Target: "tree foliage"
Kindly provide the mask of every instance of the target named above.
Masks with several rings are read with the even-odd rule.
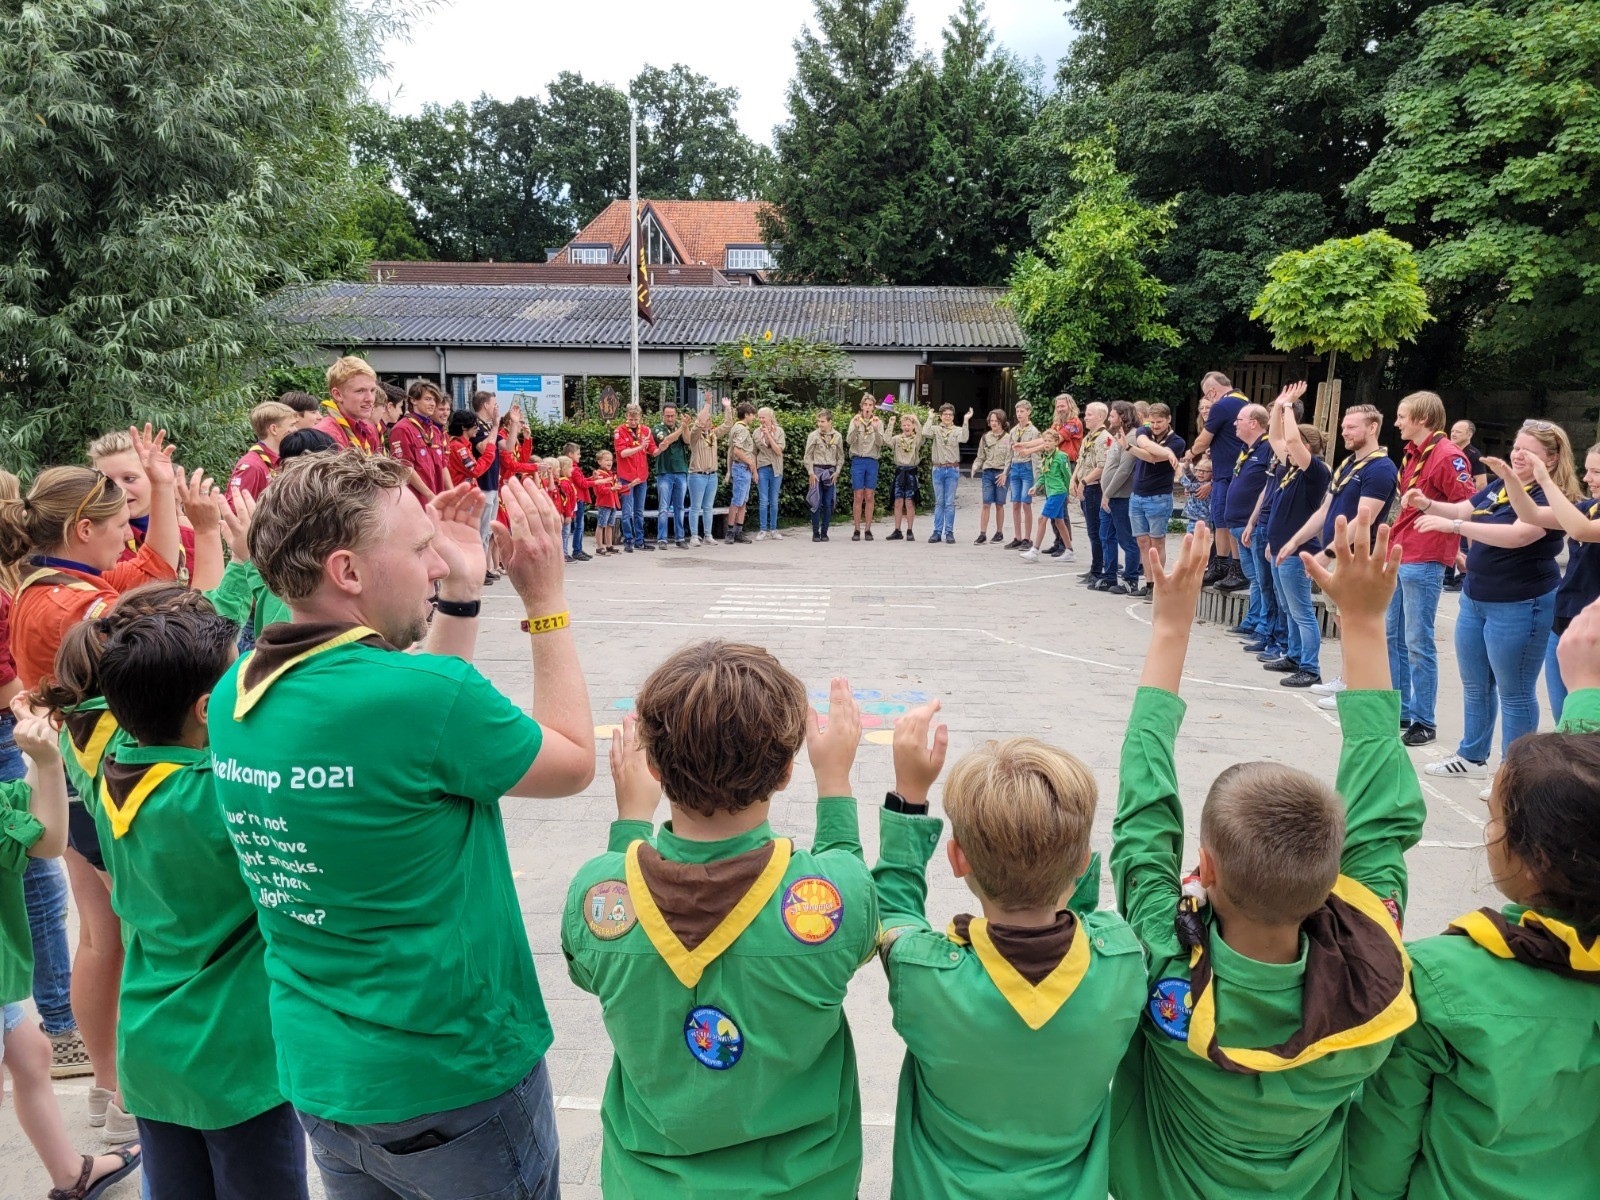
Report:
[[[1015,309],[1027,343],[1019,384],[1020,393],[1039,400],[1063,389],[1091,391],[1099,399],[1151,399],[1168,393],[1176,381],[1164,352],[1180,343],[1177,330],[1165,321],[1167,288],[1148,266],[1173,228],[1176,199],[1150,207],[1133,196],[1130,177],[1116,171],[1112,149],[1101,141],[1065,146],[1074,193],[1054,227],[1043,235],[1039,250],[1024,252],[1013,271],[1007,302]]]
[[[1427,297],[1419,281],[1417,261],[1410,246],[1381,229],[1350,238],[1329,240],[1306,251],[1288,251],[1276,258],[1269,269],[1269,279],[1250,315],[1263,321],[1271,332],[1273,346],[1288,352],[1309,346],[1317,354],[1341,353],[1358,361],[1381,349],[1393,349],[1414,336],[1430,318]]]
[[[706,379],[726,386],[740,400],[793,408],[805,408],[836,403],[841,385],[860,386],[853,376],[854,361],[850,355],[829,341],[803,336],[776,338],[768,331],[720,344],[713,349],[714,367]]]
[[[1418,257],[1424,282],[1469,316],[1469,340],[1475,352],[1551,382],[1600,371],[1600,5],[1562,0],[1471,0],[1434,7],[1419,19],[1423,47],[1415,62],[1396,75],[1385,101],[1391,136],[1352,188],[1388,221],[1408,231],[1423,245]]]
[[[0,10],[0,457],[22,471],[48,461],[77,461],[89,437],[137,418],[172,429],[189,461],[205,461],[220,420],[249,402],[251,370],[287,355],[303,336],[271,320],[268,297],[281,287],[356,271],[361,249],[348,208],[354,184],[347,144],[359,117],[360,91],[389,16],[382,7],[352,8],[342,0],[263,0],[247,6],[210,0],[41,0]]]

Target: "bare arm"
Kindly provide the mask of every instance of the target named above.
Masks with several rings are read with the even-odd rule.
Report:
[[[1483,461],[1505,482],[1509,503],[1520,520],[1549,529],[1561,529],[1577,540],[1587,542],[1600,541],[1600,523],[1591,521],[1555,486],[1542,462],[1535,462],[1535,478],[1543,490],[1545,505],[1537,504],[1503,460],[1486,457]]]
[[[30,789],[30,812],[44,828],[44,833],[28,850],[29,857],[52,858],[62,856],[67,846],[67,796],[66,783],[56,735],[43,717],[28,717],[18,719],[14,733],[16,743],[29,757],[26,781]]]
[[[1302,470],[1307,468],[1313,456],[1301,435],[1298,423],[1292,419],[1292,411],[1284,418],[1283,439],[1286,453],[1289,461]]]

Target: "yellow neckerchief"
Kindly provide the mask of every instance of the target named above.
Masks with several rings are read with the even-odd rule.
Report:
[[[376,452],[376,448],[368,444],[364,437],[358,434],[340,410],[335,402],[331,400],[321,401],[321,407],[327,409],[337,423],[346,433],[350,446],[357,449],[364,454],[370,455]]]
[[[55,585],[64,586],[78,590],[99,591],[100,589],[86,581],[67,574],[59,568],[51,566],[44,566],[36,569],[20,581],[13,596],[13,601],[19,601],[25,589],[34,584],[45,582],[52,579]]]
[[[836,429],[824,433],[820,430],[816,430],[819,441],[824,447],[830,450],[837,444],[838,433]],[[830,441],[830,433],[833,437]]]
[[[269,451],[264,444],[258,441],[249,452],[255,455],[263,467],[267,470],[269,477],[275,473],[277,464],[275,460],[268,458]]]
[[[692,951],[688,950],[670,927],[651,894],[638,863],[639,848],[644,842],[637,840],[629,845],[625,855],[625,877],[638,921],[652,944],[682,985],[687,988],[695,987],[708,966],[736,940],[755,919],[780,886],[791,857],[792,840],[776,837],[771,857],[750,888],[709,935]]]
[[[1500,911],[1485,907],[1452,921],[1445,932],[1463,934],[1497,957],[1552,971],[1565,977],[1600,984],[1600,935],[1591,936],[1587,942],[1572,925],[1530,909],[1524,911],[1514,926]]]
[[[1221,1046],[1217,1041],[1216,986],[1210,969],[1208,938],[1191,949],[1191,984],[1199,971],[1202,985],[1196,992],[1186,1042],[1192,1052],[1235,1074],[1256,1074],[1289,1070],[1321,1058],[1332,1052],[1377,1044],[1393,1037],[1416,1022],[1416,1011],[1411,990],[1411,963],[1394,918],[1376,894],[1356,880],[1340,874],[1329,897],[1338,899],[1381,931],[1403,964],[1402,985],[1380,1012],[1360,1024],[1325,1035],[1290,1054],[1286,1052],[1301,1032],[1275,1047],[1257,1049]]]
[[[236,676],[238,689],[234,709],[234,719],[240,720],[254,707],[272,684],[291,668],[316,655],[375,635],[376,631],[366,626],[355,626],[330,639],[314,646],[289,659],[253,687],[245,687],[243,682],[245,665],[254,654],[253,650],[241,658]]]
[[[971,945],[980,964],[1003,997],[1033,1031],[1042,1028],[1068,1000],[1085,977],[1090,961],[1089,940],[1080,921],[1076,920],[1072,940],[1066,953],[1056,967],[1037,985],[1030,983],[1004,956],[994,944],[988,930],[988,919],[973,917],[968,925],[968,938],[964,939],[957,933],[953,920],[946,932],[947,938],[959,945]]]
[[[1375,451],[1359,459],[1352,455],[1347,457],[1334,474],[1330,484],[1330,494],[1338,494],[1356,471],[1367,463],[1386,456],[1385,450],[1381,447]]]
[[[120,839],[128,832],[134,819],[145,800],[170,776],[183,769],[189,764],[164,762],[152,764],[129,794],[128,798],[120,808],[113,802],[108,785],[103,776],[100,781],[100,800],[109,822],[115,839]]]
[[[1255,443],[1245,446],[1238,455],[1234,466],[1235,476],[1246,463],[1251,456],[1266,440],[1264,435],[1257,439]]]
[[[1428,461],[1439,445],[1446,439],[1444,433],[1434,433],[1424,448],[1414,455],[1408,456],[1410,460],[1404,468],[1409,471],[1409,478],[1402,478],[1399,487],[1399,493],[1402,497],[1417,484]]]
[[[1487,507],[1473,509],[1473,517],[1491,515],[1507,504],[1509,499],[1507,486],[1503,481],[1498,488],[1498,492],[1490,492],[1486,499]],[[1537,485],[1534,481],[1523,486],[1524,493],[1531,494]]]
[[[416,428],[425,448],[433,449],[438,447],[438,440],[436,436],[439,432],[439,428],[434,422],[418,413],[407,413],[403,420],[410,419]]]

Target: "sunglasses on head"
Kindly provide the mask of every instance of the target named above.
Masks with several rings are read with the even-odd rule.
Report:
[[[1525,420],[1521,428],[1524,431],[1539,432],[1550,432],[1556,429],[1555,423],[1547,421],[1534,419]]]

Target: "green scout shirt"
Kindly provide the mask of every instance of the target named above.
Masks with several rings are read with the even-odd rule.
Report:
[[[30,811],[31,788],[24,780],[0,782],[0,1005],[25,1000],[32,992],[33,950],[24,892],[23,875],[29,863],[29,851],[44,835],[44,826]]]
[[[1071,461],[1065,453],[1059,450],[1049,452],[1042,481],[1043,491],[1046,496],[1064,494],[1069,490],[1071,481]]]
[[[568,892],[561,939],[573,982],[598,997],[615,1056],[603,1099],[602,1185],[608,1197],[784,1198],[836,1200],[855,1196],[861,1172],[861,1119],[855,1055],[842,1005],[850,978],[873,952],[878,930],[877,902],[860,844],[855,800],[847,797],[818,800],[815,843],[810,853],[774,837],[768,824],[715,843],[687,841],[663,826],[652,850],[639,823],[618,823],[608,852],[582,866]]]
[[[1410,944],[1419,1021],[1400,1035],[1379,1073],[1366,1085],[1349,1127],[1353,1192],[1361,1200],[1410,1197],[1414,1200],[1525,1200],[1588,1200],[1600,1191],[1596,1173],[1600,1155],[1600,986],[1496,956],[1466,936],[1432,936]],[[1600,728],[1600,689],[1572,692],[1563,708],[1562,732],[1593,732]],[[1509,904],[1502,912],[1515,925],[1526,909]]]
[[[282,1104],[269,1021],[263,943],[251,897],[240,876],[228,832],[217,810],[209,751],[174,747],[144,747],[132,744],[115,747],[107,757],[95,808],[125,948],[118,1030],[118,1070],[129,1111],[144,1118],[205,1130],[231,1127]]]
[[[1353,1098],[1388,1055],[1393,1039],[1328,1054],[1292,1069],[1251,1075],[1226,1072],[1160,1027],[1166,980],[1188,981],[1189,953],[1179,944],[1174,926],[1183,864],[1183,816],[1178,797],[1174,750],[1186,705],[1173,693],[1142,686],[1138,691],[1123,744],[1111,866],[1120,908],[1148,950],[1151,994],[1137,1034],[1112,1089],[1111,1193],[1121,1200],[1272,1197],[1276,1200],[1341,1200],[1350,1194],[1344,1127]],[[1341,873],[1369,887],[1397,916],[1404,911],[1408,885],[1403,853],[1419,839],[1426,812],[1415,771],[1400,742],[1397,692],[1346,690],[1338,698],[1344,740],[1336,784],[1348,807]],[[1294,964],[1265,964],[1231,951],[1213,924],[1210,942],[1218,1004],[1220,1042],[1232,1046],[1274,1046],[1300,1028],[1306,953]]]
[[[1081,880],[1069,914],[1042,931],[986,926],[983,940],[959,917],[949,933],[932,932],[925,915],[926,867],[941,837],[940,818],[899,814],[883,809],[880,816],[880,858],[872,872],[882,908],[883,951],[895,1028],[908,1045],[898,1091],[892,1196],[908,1200],[957,1195],[1004,1195],[1009,1200],[1104,1200],[1107,1191],[1110,1083],[1136,1029],[1145,994],[1144,965],[1139,942],[1118,914],[1093,911],[1099,888],[1098,857]],[[1071,949],[1021,961],[1032,946],[1063,944],[1058,934],[1070,936]]]
[[[512,879],[499,802],[539,753],[541,729],[468,664],[454,657],[397,653],[359,626],[272,625],[258,645],[223,676],[212,697],[210,729],[217,795],[265,936],[270,1009],[282,1092],[297,1108],[322,1118],[353,1123],[391,1122],[468,1105],[503,1094],[533,1069],[552,1037]],[[262,681],[250,667],[259,659],[275,668]]]
[[[684,474],[689,472],[689,453],[687,429],[683,435],[661,450],[656,459],[656,469],[658,474]],[[653,435],[659,447],[663,440],[675,432],[677,427],[663,424],[653,429]]]
[[[204,594],[219,614],[243,627],[249,625],[257,637],[267,624],[291,621],[290,610],[284,602],[270,592],[253,563],[234,560],[229,562],[217,587]]]
[[[85,802],[91,815],[97,810],[99,777],[105,755],[115,746],[128,743],[129,739],[109,712],[103,697],[93,697],[63,713],[62,724],[58,740],[67,781],[80,802]]]

